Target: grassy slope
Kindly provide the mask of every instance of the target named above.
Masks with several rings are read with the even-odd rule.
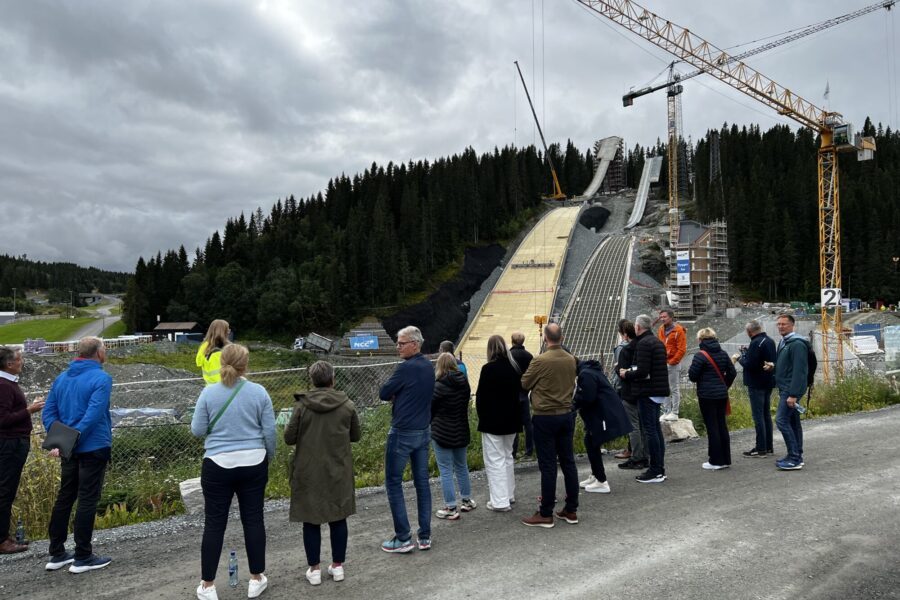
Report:
[[[43,338],[49,341],[69,341],[74,333],[94,319],[88,318],[76,318],[74,319],[59,319],[26,321],[0,326],[0,343],[23,343],[26,338]]]

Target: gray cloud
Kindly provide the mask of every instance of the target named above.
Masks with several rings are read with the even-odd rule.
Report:
[[[620,97],[629,87],[647,84],[671,59],[663,52],[594,16],[574,1],[470,0],[448,3],[381,0],[335,3],[281,0],[162,2],[67,1],[5,2],[0,37],[0,252],[130,270],[138,258],[183,245],[191,252],[230,217],[292,194],[302,198],[322,190],[330,177],[358,172],[372,164],[436,158],[471,146],[484,153],[498,146],[538,142],[512,61],[520,60],[550,141],[572,140],[583,149],[603,135],[624,135],[628,144],[651,145],[665,136],[665,95],[640,98],[631,109],[622,108]],[[889,75],[887,39],[895,39],[893,15],[881,11],[749,62],[813,102],[821,103],[826,80],[832,89],[829,105],[860,126],[866,114],[887,124],[898,111],[897,74]],[[685,2],[676,4],[647,0],[645,5],[723,47],[785,31],[852,10],[844,1]],[[771,125],[790,121],[706,76],[685,84],[684,129],[695,138],[724,123]]]

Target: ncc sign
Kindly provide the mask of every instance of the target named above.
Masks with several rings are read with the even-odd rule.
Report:
[[[691,282],[690,279],[690,258],[689,251],[676,251],[676,282],[678,286],[689,286]]]
[[[350,338],[350,346],[352,350],[378,350],[379,348],[378,338],[375,336],[356,336]]]

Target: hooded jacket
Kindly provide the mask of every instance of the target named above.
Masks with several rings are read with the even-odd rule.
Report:
[[[112,381],[110,376],[104,371],[99,361],[87,359],[75,359],[70,364],[69,368],[56,378],[47,397],[42,414],[42,422],[45,430],[49,430],[52,424],[58,421],[79,431],[80,436],[73,450],[74,453],[84,453],[111,447],[112,442],[111,419],[109,410]]]
[[[708,359],[699,350],[694,356],[688,374],[690,381],[696,383],[697,395],[698,399],[709,400],[723,400],[728,398],[728,390],[736,377],[736,370],[728,355],[721,347],[718,341],[714,339],[702,339],[699,345],[700,350],[706,351],[715,362],[724,378],[724,383]]]
[[[200,368],[204,380],[207,386],[212,385],[221,381],[221,377],[220,373],[221,367],[221,348],[215,348],[207,358],[206,351],[209,345],[209,342],[204,341],[200,346],[196,355],[195,360],[196,366]]]
[[[462,448],[467,447],[470,441],[470,434],[468,414],[470,394],[470,386],[466,377],[461,371],[450,371],[435,382],[432,404],[432,420],[431,424],[432,438],[436,443],[445,448]]]
[[[574,399],[574,406],[582,417],[586,431],[590,432],[595,444],[600,444],[632,432],[632,427],[619,398],[603,372],[601,364],[595,360],[579,362],[576,389]]]
[[[351,443],[361,440],[361,429],[355,406],[345,393],[331,388],[318,388],[311,391],[296,394],[293,413],[284,433],[285,443],[296,446],[290,469],[291,500],[289,517],[291,521],[318,524],[342,520],[356,512],[355,489]]]

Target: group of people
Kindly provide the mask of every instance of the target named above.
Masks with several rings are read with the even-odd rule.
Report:
[[[538,510],[520,521],[530,527],[553,528],[557,520],[578,524],[579,492],[610,493],[600,447],[606,442],[628,434],[629,450],[618,468],[643,470],[635,479],[645,484],[666,481],[665,444],[660,423],[678,417],[680,362],[686,349],[686,333],[670,311],[663,310],[657,334],[648,314],[617,323],[620,336],[610,381],[598,360],[579,360],[564,348],[562,327],[552,322],[543,329],[543,352],[535,357],[524,348],[524,334],[513,333],[510,347],[500,335],[490,336],[474,400],[489,491],[488,511],[509,512],[516,501],[514,462],[520,434],[526,455],[536,454],[541,477]],[[75,359],[55,381],[47,397],[28,404],[17,382],[24,362],[20,350],[0,348],[0,555],[28,549],[9,535],[11,508],[29,449],[33,414],[41,412],[46,431],[58,420],[81,434],[69,458],[51,450],[61,461],[61,483],[49,524],[49,571],[69,565],[70,572],[79,573],[109,566],[111,559],[94,553],[91,543],[95,513],[113,444],[109,410],[112,379],[102,370],[107,351],[99,337],[81,339]],[[380,545],[385,552],[398,553],[431,549],[432,502],[428,468],[429,452],[433,448],[440,473],[443,503],[434,516],[453,521],[475,508],[468,468],[470,386],[465,365],[453,355],[453,344],[445,341],[434,364],[422,352],[424,339],[419,329],[411,325],[398,331],[396,346],[402,361],[379,390],[381,400],[391,403],[391,425],[385,441],[385,487],[393,522],[393,534]],[[232,498],[238,497],[250,574],[247,597],[256,598],[266,589],[264,493],[276,446],[275,414],[266,388],[245,378],[249,362],[248,348],[231,342],[228,322],[212,322],[196,359],[206,384],[197,401],[191,424],[191,433],[205,440],[201,477],[206,520],[201,543],[201,581],[196,591],[199,600],[217,600],[215,580]],[[348,535],[347,518],[356,512],[351,444],[362,437],[355,404],[335,386],[334,367],[320,360],[307,369],[313,389],[295,394],[295,406],[283,436],[292,445],[290,521],[302,523],[309,584],[321,585],[321,526],[329,525],[332,561],[325,570],[334,581],[343,581]],[[731,358],[722,349],[712,328],[697,333],[700,348],[689,368],[708,433],[709,459],[702,468],[717,471],[731,465],[730,441],[726,421],[729,388],[736,377],[734,362],[741,362],[756,428],[756,445],[743,456],[764,457],[773,454],[770,396],[777,386],[780,395],[775,421],[785,440],[787,455],[775,463],[780,470],[803,468],[803,439],[798,407],[807,385],[809,343],[793,332],[794,317],[782,314],[776,323],[783,340],[776,346],[756,320],[746,324],[751,343]],[[574,453],[575,415],[582,417],[591,475],[579,482]],[[401,484],[406,466],[410,464],[416,495],[418,526],[414,540]],[[65,548],[72,509],[76,503],[73,553]],[[562,469],[565,491],[561,507],[557,509],[557,469]]]

